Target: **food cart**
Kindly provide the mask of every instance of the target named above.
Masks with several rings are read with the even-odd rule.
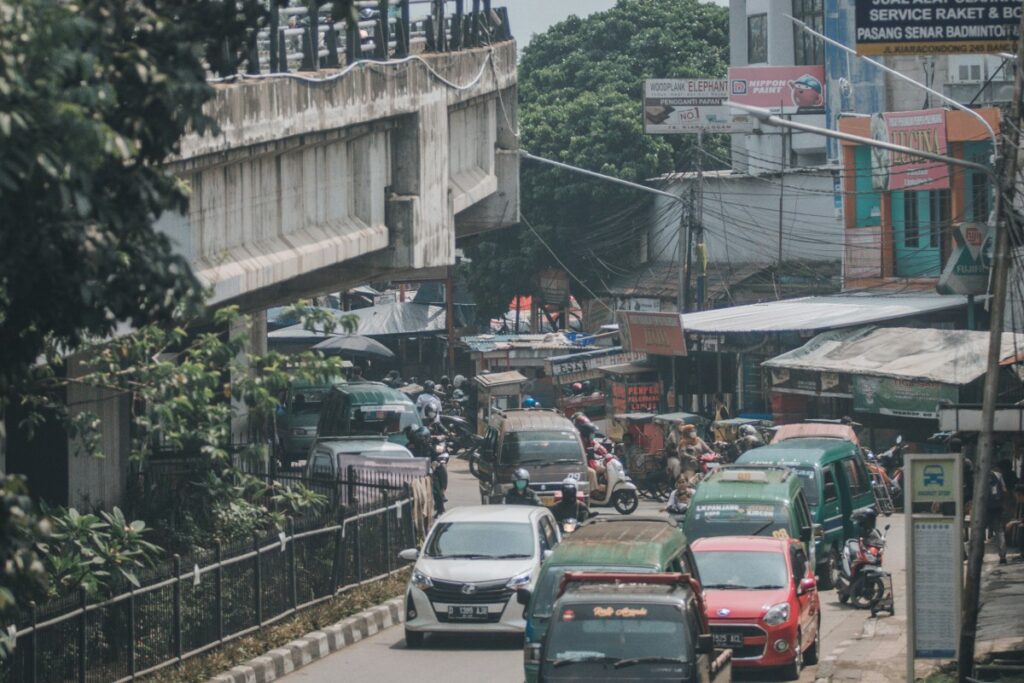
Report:
[[[601,372],[601,368],[644,360],[648,357],[643,353],[623,350],[621,346],[615,346],[588,351],[549,357],[546,362],[546,371],[554,386],[556,398],[556,407],[568,417],[578,412],[584,412],[601,430],[608,430],[612,428],[609,423],[612,414],[606,414],[606,376]],[[591,382],[594,390],[587,394],[573,395],[571,385],[578,383]]]
[[[655,414],[646,412],[633,412],[614,415],[608,432],[612,439],[622,444],[621,449],[622,460],[629,471],[643,471],[648,455],[658,453],[663,449],[664,443],[662,431],[654,421]]]
[[[478,386],[478,399],[477,432],[481,437],[485,434],[491,412],[495,409],[503,410],[520,408],[523,395],[523,388],[528,380],[525,376],[517,371],[509,371],[497,373],[489,373],[475,376],[473,380]]]

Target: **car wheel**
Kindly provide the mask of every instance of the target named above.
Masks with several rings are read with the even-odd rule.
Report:
[[[421,632],[416,632],[405,629],[405,640],[407,649],[416,649],[422,647],[424,640],[425,634]]]
[[[794,661],[783,669],[783,675],[785,680],[798,680],[802,671],[803,666],[802,635],[798,630],[796,641],[797,645],[795,649]]]
[[[824,570],[819,578],[819,589],[824,590],[829,590],[835,587],[838,580],[839,566],[840,561],[838,551],[833,545],[829,550],[827,558],[824,566]]]
[[[631,490],[618,491],[614,496],[613,501],[614,508],[622,515],[628,515],[632,513],[637,509],[639,502],[636,492]]]
[[[810,665],[814,665],[818,663],[819,657],[821,633],[821,622],[820,613],[819,613],[814,641],[813,641],[804,654],[804,663]]]

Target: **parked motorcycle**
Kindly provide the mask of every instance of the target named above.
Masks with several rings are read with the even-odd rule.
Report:
[[[590,507],[614,507],[620,514],[629,515],[637,509],[639,502],[639,494],[637,486],[626,473],[619,459],[610,452],[604,456],[606,484],[604,494],[594,491],[590,495]],[[593,456],[592,450],[588,454],[588,458]]]
[[[891,574],[881,567],[886,540],[885,535],[890,527],[886,525],[881,533],[875,528],[876,513],[870,506],[853,511],[851,518],[861,531],[857,538],[848,540],[843,548],[836,588],[839,600],[843,603],[849,602],[858,609],[870,609],[873,615],[880,611],[894,612]]]

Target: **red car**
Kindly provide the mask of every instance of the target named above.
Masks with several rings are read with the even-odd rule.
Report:
[[[802,544],[795,539],[758,536],[724,536],[697,539],[692,545],[705,594],[705,606],[716,648],[732,648],[734,667],[784,667],[788,679],[797,680],[804,664],[817,664],[820,650],[820,605],[813,566],[808,560]]]

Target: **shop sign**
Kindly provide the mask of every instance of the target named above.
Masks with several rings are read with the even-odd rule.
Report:
[[[944,109],[936,108],[919,111],[893,112],[871,115],[871,134],[873,139],[894,144],[929,153],[944,155],[948,152]],[[875,188],[889,191],[946,189],[950,187],[948,166],[906,153],[871,147],[872,183]]]
[[[838,373],[830,372],[822,372],[820,376],[821,388],[821,392],[828,392],[840,386],[840,378]]]
[[[1020,0],[900,0],[856,0],[856,49],[862,55],[901,55],[956,54],[1012,52],[1019,33]]]
[[[562,384],[600,377],[599,368],[646,360],[646,354],[641,352],[627,351],[621,351],[616,353],[597,356],[570,357],[563,360],[549,362],[550,366],[549,374],[555,382]]]
[[[660,409],[661,385],[659,381],[628,384],[617,382],[611,384],[612,394],[612,405],[614,414],[637,412],[658,413]]]
[[[953,232],[955,245],[939,279],[938,292],[944,294],[979,295],[987,293],[994,246],[994,235],[987,224],[977,223],[959,224]]]
[[[767,109],[774,114],[821,114],[825,112],[825,80],[824,67],[810,65],[773,67],[764,66],[730,67],[728,71],[729,85],[729,101]]]
[[[537,297],[537,303],[563,305],[569,302],[570,290],[568,274],[564,270],[554,269],[542,270],[538,275],[538,283],[539,291]]]
[[[624,348],[632,351],[665,356],[686,356],[687,352],[681,316],[676,313],[650,313],[619,311],[620,334]]]
[[[854,411],[905,417],[937,419],[939,405],[945,403],[956,403],[958,396],[957,386],[936,382],[922,381],[857,375],[853,379]]]
[[[751,132],[753,128],[753,116],[723,105],[729,98],[728,79],[651,79],[644,82],[644,132],[650,134],[695,133],[701,132],[714,133],[732,133]]]

